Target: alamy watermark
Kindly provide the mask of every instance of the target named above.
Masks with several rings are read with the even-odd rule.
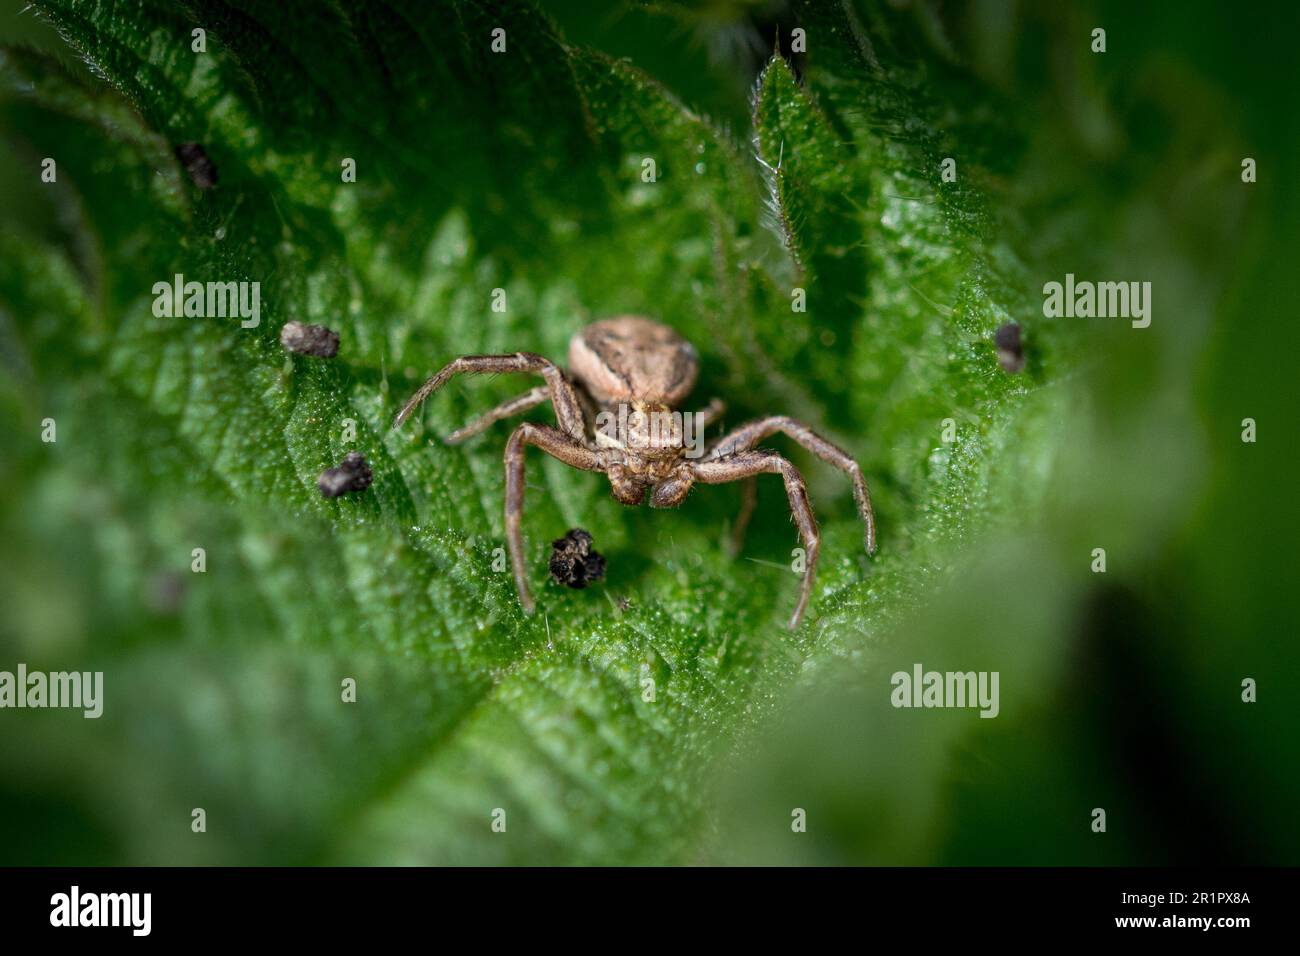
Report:
[[[921,663],[915,663],[911,672],[897,671],[891,677],[892,690],[891,703],[896,708],[979,708],[981,718],[995,718],[1000,711],[999,696],[999,672],[949,672],[925,671]]]
[[[1051,281],[1043,285],[1043,316],[1051,318],[1070,317],[1129,318],[1133,328],[1147,328],[1151,323],[1151,281],[1109,282],[1076,281],[1073,273],[1067,273],[1064,283]]]
[[[25,663],[18,663],[16,672],[0,671],[0,708],[61,708],[82,709],[84,718],[99,718],[103,711],[103,672],[54,672],[28,671]]]
[[[176,273],[172,282],[160,281],[153,285],[152,292],[154,296],[153,313],[156,317],[219,318],[238,317],[242,328],[256,328],[260,323],[260,281],[201,282],[185,280],[183,274]]]
[[[685,458],[700,458],[704,452],[704,431],[708,421],[702,413],[684,412],[657,405],[633,403],[619,403],[616,407],[600,411],[596,416],[595,434],[599,444],[641,452],[685,448]]]
[[[82,893],[78,885],[72,885],[68,893],[57,893],[51,896],[50,925],[54,927],[128,927],[135,937],[148,936],[151,931],[151,892],[116,893]]]

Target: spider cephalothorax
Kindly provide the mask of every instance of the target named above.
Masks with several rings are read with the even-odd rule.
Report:
[[[615,499],[630,506],[643,504],[648,490],[652,507],[675,507],[684,500],[694,483],[714,484],[746,479],[743,509],[733,529],[733,547],[738,550],[755,502],[754,478],[763,472],[781,475],[806,556],[801,594],[788,626],[797,628],[808,602],[819,549],[819,535],[802,477],[783,456],[754,447],[765,437],[782,432],[852,478],[857,507],[864,522],[866,551],[875,552],[875,529],[869,494],[861,469],[852,457],[795,420],[778,416],[750,421],[705,448],[702,431],[722,414],[723,404],[715,398],[703,411],[685,414],[675,409],[692,390],[699,370],[696,350],[671,328],[641,317],[624,316],[593,323],[576,333],[570,343],[568,373],[547,358],[531,353],[464,356],[451,362],[424,384],[397,414],[393,428],[399,427],[424,400],[456,374],[518,372],[542,375],[546,383],[503,403],[446,438],[454,444],[486,429],[493,423],[551,400],[559,428],[527,422],[514,429],[505,449],[505,528],[520,605],[530,614],[535,606],[527,585],[520,523],[524,493],[524,447],[531,444],[572,467],[607,474]]]

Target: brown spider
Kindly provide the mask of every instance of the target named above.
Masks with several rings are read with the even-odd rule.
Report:
[[[818,531],[801,474],[783,456],[753,447],[765,437],[782,432],[852,478],[856,503],[865,526],[865,551],[875,554],[876,535],[869,493],[859,465],[852,457],[798,421],[777,415],[745,424],[704,449],[690,440],[719,417],[725,406],[716,398],[693,419],[673,410],[692,390],[698,371],[698,356],[693,346],[668,327],[641,317],[623,316],[592,323],[574,335],[569,344],[569,373],[538,354],[474,355],[457,358],[428,380],[395,416],[395,430],[427,398],[457,373],[539,373],[547,383],[505,402],[448,436],[446,442],[453,445],[486,429],[493,423],[551,400],[559,428],[527,422],[514,429],[505,449],[505,529],[519,601],[527,614],[535,610],[528,587],[521,533],[521,518],[524,496],[524,447],[531,444],[571,467],[607,474],[615,499],[628,506],[642,505],[648,488],[652,508],[680,506],[694,483],[716,484],[746,479],[741,512],[733,530],[732,550],[737,552],[756,502],[755,476],[765,473],[781,474],[805,552],[805,568],[800,596],[788,627],[797,629],[809,599],[819,548]]]

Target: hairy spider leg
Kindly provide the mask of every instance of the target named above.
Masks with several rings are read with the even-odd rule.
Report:
[[[867,553],[874,555],[877,549],[875,520],[869,490],[860,466],[849,454],[816,433],[807,425],[786,416],[770,416],[742,425],[716,442],[705,456],[705,461],[720,460],[737,453],[748,451],[765,438],[777,433],[787,435],[819,458],[846,473],[852,481],[856,505],[865,527],[864,544]],[[752,514],[754,505],[753,489],[745,489],[741,513],[737,520],[732,544],[739,550],[740,541],[735,535],[742,536]]]
[[[791,512],[797,526],[804,549],[806,561],[799,599],[788,626],[791,631],[797,629],[810,598],[815,569],[819,553],[820,541],[819,534],[803,478],[792,464],[776,453],[764,451],[745,451],[726,458],[700,461],[691,465],[691,472],[697,480],[706,484],[719,484],[768,473],[782,475]]]
[[[560,429],[568,436],[579,442],[585,441],[582,410],[575,388],[559,366],[542,356],[532,353],[519,352],[505,355],[481,355],[463,356],[452,361],[422,385],[395,417],[392,428],[399,428],[420,404],[457,374],[504,373],[508,372],[541,374],[544,378]]]
[[[601,455],[560,431],[548,426],[525,422],[514,430],[507,444],[504,455],[505,485],[504,521],[508,548],[518,596],[525,613],[532,614],[536,608],[528,587],[521,526],[525,489],[525,446],[531,445],[540,449],[563,463],[585,471],[604,471],[604,461]]]
[[[546,401],[550,396],[550,386],[542,384],[521,395],[505,401],[444,438],[445,444],[457,444],[485,430],[497,421],[522,413]]]

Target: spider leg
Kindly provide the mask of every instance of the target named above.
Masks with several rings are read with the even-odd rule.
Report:
[[[510,372],[539,374],[544,377],[560,428],[566,435],[580,442],[585,440],[582,411],[575,388],[559,366],[542,356],[531,353],[518,352],[513,354],[463,356],[452,361],[422,385],[397,414],[392,427],[398,429],[420,404],[455,375],[465,373],[473,374]]]
[[[864,545],[868,554],[875,554],[877,547],[875,520],[869,491],[860,466],[850,455],[816,433],[805,424],[784,416],[773,416],[746,423],[717,441],[705,456],[705,461],[720,460],[737,453],[749,451],[760,441],[773,434],[782,433],[793,439],[822,460],[845,472],[852,480],[856,505],[865,526]],[[738,519],[737,526],[743,528]]]
[[[740,509],[732,527],[730,545],[730,552],[733,557],[737,556],[742,551],[745,536],[757,504],[757,479],[754,475],[742,480],[741,489],[742,500]]]
[[[485,430],[497,421],[526,411],[542,403],[548,399],[550,392],[549,386],[544,385],[535,387],[526,393],[508,400],[480,416],[443,439],[448,444],[456,444]]]
[[[691,464],[691,471],[698,481],[708,484],[717,484],[749,478],[766,473],[779,474],[783,478],[792,515],[798,528],[805,551],[806,561],[799,600],[789,623],[789,629],[794,631],[798,627],[811,595],[813,577],[819,553],[820,538],[803,479],[797,469],[783,457],[775,453],[764,451],[744,451],[727,458],[701,461]]]
[[[705,408],[695,413],[697,424],[697,432],[701,432],[716,422],[726,411],[726,404],[720,399],[713,397]]]
[[[521,529],[521,522],[525,489],[525,446],[533,445],[565,464],[585,471],[604,471],[604,463],[601,455],[560,431],[548,426],[526,422],[516,428],[509,439],[504,454],[505,484],[504,524],[516,587],[520,603],[525,613],[532,614],[536,608],[528,587]]]
[[[726,406],[722,399],[712,398],[706,407],[698,411],[682,413],[682,438],[685,458],[697,460],[703,457],[708,451],[708,446],[705,440],[705,431],[711,425],[725,412]]]

